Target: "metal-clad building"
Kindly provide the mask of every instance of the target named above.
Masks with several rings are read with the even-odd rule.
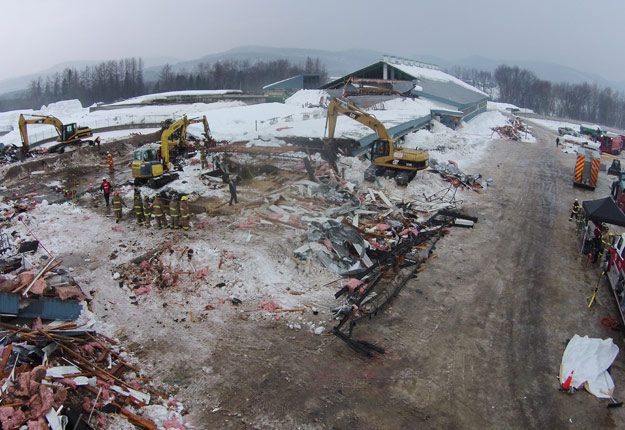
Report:
[[[289,96],[295,93],[296,91],[304,89],[318,89],[320,85],[320,75],[316,74],[302,74],[304,75],[299,75],[289,78],[264,86],[263,89],[264,93],[267,98],[266,101],[283,102]]]
[[[318,89],[320,85],[320,75],[316,74],[302,74],[273,83],[263,87],[263,90],[290,89],[298,90],[303,89]]]
[[[468,121],[478,114],[486,111],[488,95],[455,77],[441,71],[437,66],[420,62],[393,57],[385,57],[378,62],[323,85],[321,89],[337,89],[342,88],[350,77],[372,79],[395,80],[406,80],[415,82],[415,87],[412,91],[413,94],[423,98],[435,101],[442,104],[439,116],[444,110],[447,115],[453,114],[446,120],[454,122],[460,119]]]

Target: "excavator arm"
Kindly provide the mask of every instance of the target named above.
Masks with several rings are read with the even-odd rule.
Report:
[[[204,128],[204,140],[209,142],[213,139],[210,132],[210,128],[205,114],[202,118],[196,118],[188,119],[184,125],[181,131],[181,137],[186,143],[186,130],[188,125],[195,124],[203,124]]]
[[[333,98],[328,106],[326,126],[327,134],[327,141],[331,144],[334,138],[337,118],[339,114],[347,116],[357,121],[375,131],[380,140],[391,141],[391,139],[385,126],[374,116],[366,112],[351,104],[337,98]]]
[[[169,170],[170,150],[177,145],[179,141],[175,140],[170,140],[171,135],[180,129],[181,133],[181,139],[182,139],[186,130],[186,125],[188,121],[187,117],[185,114],[183,118],[173,123],[166,129],[162,132],[161,137],[161,155],[163,162],[164,166],[166,166],[166,170]]]

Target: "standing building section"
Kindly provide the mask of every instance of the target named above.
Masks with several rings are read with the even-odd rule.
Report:
[[[460,120],[468,121],[480,113],[486,112],[488,95],[461,80],[439,70],[438,66],[394,57],[386,56],[378,62],[323,85],[321,89],[342,89],[350,78],[389,80],[396,81],[412,81],[416,85],[411,91],[412,95],[431,100],[437,103],[441,108],[432,110],[432,115],[440,118],[441,122],[454,128]]]

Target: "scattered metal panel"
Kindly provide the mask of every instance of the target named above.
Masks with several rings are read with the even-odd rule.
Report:
[[[19,305],[18,295],[9,293],[0,293],[0,315],[18,315]]]
[[[81,302],[68,300],[62,300],[55,298],[49,298],[45,297],[37,300],[33,300],[25,307],[19,310],[19,317],[34,318],[39,317],[43,319],[52,319],[72,321],[77,319],[82,310]]]

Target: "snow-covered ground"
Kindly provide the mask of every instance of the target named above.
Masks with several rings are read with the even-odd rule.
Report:
[[[203,104],[136,107],[111,111],[105,110],[90,113],[76,101],[59,102],[43,108],[35,113],[56,115],[66,121],[75,121],[81,124],[89,124],[95,121],[126,121],[130,118],[152,118],[160,115],[177,117],[183,114],[194,116],[206,115],[216,140],[248,141],[252,144],[278,145],[276,138],[289,135],[322,138],[325,132],[325,110],[319,107],[310,108],[305,106],[317,105],[321,97],[328,97],[324,91],[304,90],[297,93],[283,104],[277,103],[246,105],[231,102]],[[64,254],[76,251],[75,236],[93,238],[80,244],[82,255],[109,255],[111,244],[123,242],[128,233],[124,227],[111,229],[110,214],[69,205],[57,206],[40,204],[25,217],[30,220],[35,233],[54,253]],[[461,170],[472,174],[471,168],[484,154],[495,135],[491,128],[508,124],[504,108],[480,114],[469,123],[463,123],[456,131],[434,122],[431,131],[423,130],[406,136],[405,147],[429,150],[431,158],[440,162],[455,161]],[[389,127],[427,114],[433,103],[424,100],[399,99],[386,102],[370,112]],[[392,197],[408,200],[432,193],[445,186],[436,173],[420,172],[415,180],[407,187],[397,187],[393,181],[380,178],[380,183]],[[178,191],[190,195],[192,200],[197,197],[224,199],[228,193],[221,186],[209,187],[199,179],[199,165],[186,166],[179,179],[168,186]],[[336,137],[361,138],[371,133],[371,129],[342,115],[337,122]],[[370,162],[351,158],[342,158],[339,165],[345,169],[345,178],[355,184],[362,182],[362,173]],[[101,134],[104,141],[115,140],[132,132],[123,130]],[[19,112],[0,114],[0,126],[15,120]],[[132,197],[132,189],[128,186],[119,190],[129,204]],[[147,248],[159,242],[155,236],[153,244],[148,237],[141,237],[142,247]],[[3,137],[4,143],[14,143],[19,137],[13,132]],[[190,132],[199,136],[203,130],[201,124],[189,126]],[[195,223],[210,225],[213,220],[198,218]],[[213,248],[205,254],[210,260],[217,251]],[[241,233],[243,239],[253,241],[254,236]],[[144,194],[153,195],[154,191],[144,188]],[[266,267],[265,263],[259,262],[259,267]]]
[[[41,202],[12,225],[19,238],[37,237],[42,246],[34,259],[45,250],[62,259],[84,291],[94,298],[94,314],[86,315],[99,331],[113,335],[122,329],[134,332],[130,339],[136,344],[145,346],[176,327],[175,321],[207,321],[215,331],[233,318],[278,320],[294,330],[302,330],[318,335],[329,329],[329,308],[336,305],[337,276],[311,257],[305,262],[295,260],[291,251],[302,245],[303,230],[261,222],[258,226],[245,226],[253,218],[258,218],[255,209],[238,206],[226,215],[197,214],[192,216],[192,229],[188,232],[147,229],[137,226],[128,208],[121,223],[116,225],[110,211],[103,206],[102,196],[82,197],[78,205]],[[136,107],[90,112],[76,101],[58,102],[33,113],[56,115],[63,121],[92,126],[103,123],[150,122],[185,115],[192,117],[206,115],[216,140],[247,141],[252,145],[278,145],[282,136],[324,137],[325,131],[325,109],[315,106],[327,93],[315,90],[299,91],[284,103],[244,105],[238,102]],[[431,158],[443,163],[452,160],[466,173],[479,173],[471,170],[483,156],[497,135],[491,128],[508,124],[505,107],[483,113],[454,131],[435,121],[430,131],[424,130],[406,136],[405,146],[429,150]],[[169,250],[159,258],[170,273],[180,273],[176,288],[152,288],[139,294],[124,275],[137,269],[130,261],[135,257],[162,246]],[[406,187],[398,187],[393,180],[381,178],[369,186],[382,189],[390,199],[415,201],[450,187],[436,172],[423,171]],[[189,164],[169,188],[190,195],[191,202],[198,197],[215,201],[218,206],[227,201],[228,191],[218,181],[211,187],[199,178],[200,170],[198,164]],[[388,127],[427,115],[433,103],[423,100],[398,100],[383,103],[370,111]],[[284,183],[278,190],[265,192],[243,184],[239,190],[239,199],[247,202],[261,198],[267,202],[282,201],[286,208],[297,205],[297,197],[304,197],[301,186]],[[360,184],[369,161],[347,157],[338,159],[350,187]],[[346,117],[339,117],[335,137],[359,138],[372,134],[369,128]],[[131,129],[100,134],[105,143],[137,131]],[[15,125],[20,112],[0,113],[0,125]],[[118,187],[128,206],[132,205],[132,186]],[[14,131],[0,138],[1,142],[19,144],[19,134]],[[217,341],[199,346],[198,354],[209,356]],[[162,365],[160,357],[141,365],[147,372]],[[459,189],[457,199],[475,198],[472,192]],[[203,132],[201,124],[189,126],[189,132],[198,136]],[[271,313],[273,306],[302,312]],[[11,211],[12,202],[2,202],[0,211]],[[310,216],[323,216],[322,209],[314,209]],[[55,179],[42,184],[50,187],[60,184]],[[173,366],[177,358],[161,357]],[[144,187],[143,195],[151,195],[155,192]],[[235,299],[243,302],[239,307],[231,305]],[[186,257],[189,249],[194,251],[192,260]],[[270,181],[261,175],[256,181]],[[321,161],[316,154],[312,161]]]

